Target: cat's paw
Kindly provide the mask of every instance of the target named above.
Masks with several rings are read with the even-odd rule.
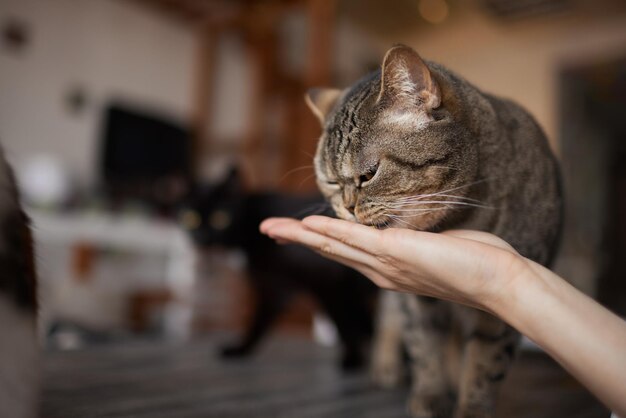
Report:
[[[492,409],[486,405],[482,406],[476,406],[469,408],[460,407],[456,413],[454,414],[454,418],[493,418],[494,414]]]
[[[220,349],[220,356],[224,358],[240,358],[245,357],[251,354],[251,350],[244,345],[228,345],[230,346],[225,346]]]
[[[371,380],[378,386],[382,388],[394,388],[399,386],[404,376],[402,365],[402,360],[401,356],[390,353],[379,353],[373,357],[370,372]]]
[[[412,396],[409,398],[407,407],[409,414],[412,418],[451,418],[453,415],[454,403],[450,396],[446,395],[440,396],[430,396],[426,397],[422,396]]]

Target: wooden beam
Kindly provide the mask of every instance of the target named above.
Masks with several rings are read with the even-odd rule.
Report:
[[[186,24],[193,25],[204,23],[210,23],[221,26],[230,24],[233,19],[238,18],[243,9],[244,1],[228,0],[126,0],[139,4],[157,11],[169,17],[182,22]]]
[[[216,63],[216,52],[218,33],[213,30],[211,25],[199,25],[196,29],[196,54],[192,89],[193,93],[192,116],[193,142],[192,146],[195,168],[197,168],[197,158],[202,157],[208,148],[210,139],[207,132],[210,124],[210,118],[213,110],[211,107],[212,103],[213,85]]]
[[[298,133],[295,141],[288,141],[285,145],[283,171],[288,172],[297,168],[312,164],[312,159],[320,133],[319,122],[305,105],[304,100],[304,95],[307,89],[316,86],[327,86],[331,83],[333,63],[332,57],[336,11],[336,0],[307,0],[306,7],[308,18],[308,38],[306,66],[303,77],[301,90],[292,106],[298,111],[295,120],[295,129]],[[309,170],[298,170],[291,176],[288,185],[291,190],[298,191],[309,191],[316,188],[314,178]]]
[[[308,0],[306,5],[309,18],[309,43],[307,49],[308,56],[307,65],[305,72],[305,81],[309,86],[320,85],[326,85],[331,81],[332,57],[336,7],[336,0]]]
[[[249,108],[246,134],[243,149],[243,157],[249,170],[249,185],[253,189],[264,188],[273,181],[272,170],[268,170],[268,138],[276,133],[271,131],[268,121],[271,111],[268,107],[276,104],[278,93],[274,88],[277,82],[279,75],[277,71],[279,46],[278,23],[285,9],[276,1],[260,4],[250,5],[241,22],[241,30],[244,34],[252,68],[252,94],[248,104]]]

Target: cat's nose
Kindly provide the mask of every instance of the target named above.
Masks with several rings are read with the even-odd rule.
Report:
[[[343,189],[343,205],[348,212],[352,215],[354,215],[356,203],[357,203],[357,198],[355,186],[346,184]]]

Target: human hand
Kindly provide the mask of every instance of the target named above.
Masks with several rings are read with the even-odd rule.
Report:
[[[359,271],[382,288],[440,298],[490,311],[505,293],[512,290],[511,285],[519,275],[532,273],[533,267],[507,243],[494,235],[478,231],[458,230],[448,231],[440,234],[393,228],[380,230],[354,223],[320,216],[312,216],[301,221],[287,218],[269,218],[260,225],[261,232],[283,243],[288,242],[302,244],[311,248],[326,257],[338,261]]]
[[[521,256],[506,242],[488,233],[460,230],[435,234],[404,229],[377,230],[366,226],[316,215],[301,221],[283,218],[268,219],[261,224],[261,231],[279,241],[303,244],[326,256],[356,269],[384,288],[440,298],[482,309],[497,315],[541,346],[607,405],[622,416],[626,416],[626,391],[623,383],[626,367],[623,354],[626,349],[626,327],[623,320],[577,290],[560,277],[538,264]]]

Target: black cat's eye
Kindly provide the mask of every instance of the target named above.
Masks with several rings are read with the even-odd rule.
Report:
[[[369,181],[375,176],[378,170],[380,164],[376,164],[376,165],[363,174],[359,177],[359,186],[360,186]]]
[[[211,227],[217,230],[223,230],[229,227],[231,223],[231,217],[230,213],[224,210],[216,210],[210,214],[208,218]]]
[[[194,230],[200,227],[202,223],[202,219],[199,213],[195,211],[190,209],[186,209],[180,213],[179,218],[180,223],[188,230]]]

